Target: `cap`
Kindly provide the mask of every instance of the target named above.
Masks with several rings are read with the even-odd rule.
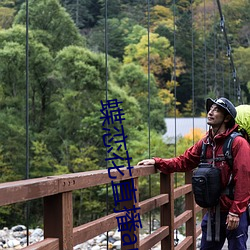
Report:
[[[206,101],[206,105],[207,113],[208,113],[212,105],[215,104],[219,106],[228,112],[233,118],[235,120],[237,113],[237,112],[234,105],[226,98],[222,97],[221,98],[213,100],[214,99],[208,98]]]

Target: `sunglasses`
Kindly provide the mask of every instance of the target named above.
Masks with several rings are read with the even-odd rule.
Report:
[[[227,105],[223,100],[219,99],[214,101],[216,102],[215,103],[219,104],[227,108]]]

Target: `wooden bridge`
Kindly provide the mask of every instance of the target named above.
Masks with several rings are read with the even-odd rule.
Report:
[[[84,172],[24,180],[0,184],[0,206],[33,200],[34,199],[43,199],[44,211],[44,240],[28,246],[22,249],[29,250],[71,250],[78,244],[88,241],[96,236],[109,231],[117,227],[117,222],[116,217],[126,213],[124,212],[110,214],[101,218],[73,228],[73,210],[72,191],[110,183],[111,181],[108,174],[108,170],[98,170],[96,171]],[[150,235],[143,239],[139,239],[139,230],[137,227],[135,232],[125,232],[130,234],[131,239],[137,239],[134,243],[126,246],[121,245],[121,250],[132,249],[148,250],[161,241],[161,250],[167,250],[174,249],[178,250],[185,249],[196,249],[196,239],[201,233],[201,227],[196,225],[196,214],[202,210],[196,205],[193,198],[191,183],[191,173],[186,173],[185,180],[186,184],[178,188],[174,188],[174,181],[173,174],[167,175],[161,173],[159,176],[160,180],[160,193],[156,196],[139,202],[139,191],[138,178],[141,176],[149,176],[157,173],[153,166],[137,166],[132,169],[132,179],[128,169],[124,168],[120,170],[125,174],[123,176],[116,170],[112,170],[112,176],[116,176],[115,182],[124,182],[130,179],[134,181],[134,186],[137,190],[136,194],[137,202],[131,201],[122,202],[121,207],[132,208],[135,204],[135,207],[140,207],[140,215],[144,214],[157,208],[160,208],[160,227]],[[174,200],[181,196],[185,196],[185,211],[177,217],[174,216]],[[185,224],[186,232],[185,239],[176,246],[174,246],[174,230]],[[125,234],[122,230],[120,234]]]

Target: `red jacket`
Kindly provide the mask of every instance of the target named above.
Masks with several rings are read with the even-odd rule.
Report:
[[[230,200],[227,196],[223,194],[220,199],[221,211],[226,212],[230,211],[231,212],[240,215],[245,211],[250,200],[250,144],[245,139],[238,135],[234,140],[232,145],[233,165],[233,178],[235,186],[234,187],[234,200]],[[189,171],[197,167],[200,162],[200,157],[202,149],[202,145],[203,141],[210,144],[207,147],[206,159],[213,159],[213,144],[214,146],[215,157],[223,157],[223,146],[225,139],[229,134],[238,129],[238,125],[235,125],[232,129],[228,129],[225,133],[216,135],[213,140],[210,136],[210,130],[203,139],[199,141],[178,157],[169,159],[155,158],[154,159],[156,163],[155,166],[162,172],[166,174],[176,172],[184,172]],[[231,171],[226,161],[215,162],[215,166],[221,169],[221,183],[223,190],[227,185],[230,178]]]

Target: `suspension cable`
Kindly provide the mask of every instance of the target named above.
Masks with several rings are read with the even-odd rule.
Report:
[[[174,67],[173,72],[174,90],[174,97],[175,97],[174,102],[174,106],[175,120],[174,118],[175,124],[175,157],[177,154],[177,100],[176,102],[177,97],[177,93],[176,74],[176,2],[177,1],[173,0],[173,22],[174,26],[173,39],[173,45],[174,49],[173,60]],[[176,228],[175,234],[176,232],[175,239],[175,245],[178,245],[179,241],[178,236],[178,232]],[[177,187],[177,173],[175,173],[175,187]]]
[[[107,24],[108,16],[108,0],[105,0],[105,19],[104,26],[105,32],[104,36],[105,35],[104,39],[105,43],[105,85],[106,89],[105,94],[106,104],[108,100],[108,77],[109,79],[108,70],[108,22]],[[106,215],[110,214],[109,213],[109,209],[108,194],[108,184],[106,184]],[[108,250],[108,231],[106,232],[107,236],[107,244],[106,246]],[[108,169],[108,161],[106,161],[106,169]],[[108,152],[106,149],[106,158],[108,158]],[[106,123],[106,127],[108,130],[108,123]],[[107,140],[108,140],[107,136],[106,139]]]
[[[217,58],[217,38],[216,25],[214,23],[214,28],[213,33],[214,31],[214,89],[216,94],[217,90],[217,85],[218,87],[217,80],[217,60],[216,62]],[[215,0],[213,1],[214,13],[214,22],[215,23],[216,18],[215,11]]]
[[[29,0],[26,0],[26,45],[25,49],[26,57],[26,122],[25,120],[26,126],[26,174],[25,178],[28,179],[29,179]],[[27,245],[29,245],[29,217],[30,203],[28,202],[27,201],[25,209],[26,211],[26,226],[27,234],[26,232]]]
[[[193,143],[194,145],[195,138],[194,127],[195,109],[194,103],[195,101],[195,97],[194,80],[194,31],[193,22],[194,18],[193,9],[193,0],[191,0],[191,27],[192,33],[191,31],[192,47],[192,70],[191,74],[192,84],[192,107],[193,125]]]
[[[205,93],[204,91],[205,97],[207,97],[207,52],[206,35],[206,0],[204,0],[204,87]]]
[[[236,93],[239,105],[240,104],[242,103],[241,91],[241,87],[239,81],[238,81],[237,80],[237,76],[236,69],[234,64],[233,57],[232,53],[231,46],[228,39],[226,27],[225,23],[225,19],[223,15],[221,6],[220,1],[221,0],[217,0],[217,4],[220,16],[220,27],[222,32],[223,32],[227,47],[227,57],[228,57],[230,61],[230,65],[232,70],[232,74],[234,85],[235,88],[236,87],[237,81],[238,83]],[[234,87],[234,91],[235,89]]]
[[[220,57],[219,60],[221,62],[219,66],[220,66],[219,69],[220,74],[221,78],[222,86],[222,96],[225,96],[225,81],[224,76],[225,78],[224,73],[225,68],[224,65],[224,61],[222,57],[221,59],[221,52],[222,52],[224,48],[224,44],[223,41],[225,40],[221,41],[221,39],[218,39],[218,49],[219,51],[218,56]]]
[[[151,139],[150,141],[151,134],[150,132],[151,128],[150,109],[150,71],[150,0],[148,0],[147,3],[147,13],[148,11],[147,20],[147,28],[148,38],[147,36],[148,42],[148,158],[152,157],[151,156]],[[151,210],[149,213],[149,231],[151,235],[152,225]],[[151,175],[148,176],[149,182],[149,197],[151,197]]]
[[[177,123],[176,119],[177,113],[176,99],[177,95],[176,76],[176,2],[177,1],[173,0],[173,21],[174,25],[173,40],[174,47],[173,62],[174,66],[173,68],[173,72],[174,90],[174,95],[175,99],[174,104],[175,124],[175,157],[177,153],[177,146],[176,148],[177,142],[176,138],[177,136],[177,128],[176,123]]]

